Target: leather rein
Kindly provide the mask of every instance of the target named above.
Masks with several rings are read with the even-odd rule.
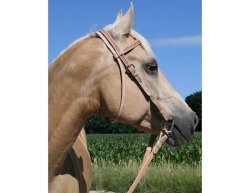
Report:
[[[134,40],[134,42],[124,49],[120,49],[113,38],[106,30],[101,30],[96,33],[105,44],[111,52],[116,60],[120,71],[121,81],[121,97],[119,109],[117,116],[115,120],[117,121],[121,114],[124,104],[124,97],[125,93],[124,82],[124,71],[123,73],[124,68],[132,80],[136,82],[138,86],[144,94],[150,101],[159,111],[161,115],[165,122],[172,121],[170,128],[168,129],[163,128],[159,135],[156,143],[154,144],[157,136],[152,135],[147,147],[140,169],[137,176],[129,190],[128,193],[132,193],[135,189],[146,170],[151,161],[160,148],[165,142],[170,134],[173,128],[174,124],[174,120],[168,114],[163,106],[152,94],[148,87],[144,84],[143,79],[140,75],[136,70],[134,64],[129,63],[128,58],[127,60],[126,54],[131,51],[136,47],[142,43],[138,40]]]

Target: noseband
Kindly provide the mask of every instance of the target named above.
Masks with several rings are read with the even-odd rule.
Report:
[[[144,83],[143,79],[136,70],[134,64],[129,63],[126,54],[133,50],[136,47],[142,43],[138,40],[135,40],[134,42],[124,49],[120,49],[112,37],[106,30],[101,30],[96,33],[101,39],[105,44],[111,52],[116,60],[119,67],[121,79],[121,99],[119,109],[116,119],[116,122],[119,118],[123,109],[124,103],[124,96],[125,92],[124,85],[124,78],[123,65],[126,71],[129,75],[132,80],[135,81],[147,99],[157,108],[165,122],[172,120],[171,126],[168,130],[163,128],[158,138],[158,141],[154,144],[156,137],[152,135],[145,153],[141,167],[135,180],[128,192],[128,193],[132,193],[136,187],[144,173],[147,167],[164,142],[166,141],[173,128],[174,124],[174,120],[170,117],[163,106],[158,100],[157,98],[153,96],[150,90]]]

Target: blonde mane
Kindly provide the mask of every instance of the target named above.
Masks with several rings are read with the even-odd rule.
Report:
[[[130,34],[133,38],[138,39],[141,43],[142,46],[149,55],[155,58],[155,55],[150,46],[149,42],[140,34],[134,30],[132,29],[130,32]],[[103,28],[106,30],[110,31],[112,36],[115,38],[118,38],[120,35],[116,32],[114,28],[114,24],[110,24]]]
[[[140,34],[134,30],[131,30],[130,35],[135,38],[139,40],[140,41],[142,46],[148,54],[155,58],[155,55],[150,46],[150,45],[146,39]]]
[[[147,40],[140,34],[134,30],[132,29],[130,32],[130,34],[133,38],[138,39],[141,43],[142,46],[149,55],[155,58],[155,55],[150,46]],[[95,32],[92,32],[84,36],[77,39],[66,47],[63,51],[61,51],[58,55],[51,63],[51,64],[55,62],[61,56],[69,50],[75,46],[77,46],[81,42],[86,39],[90,37],[97,37]],[[104,29],[109,31],[110,30],[113,28],[113,24],[111,24],[104,27]],[[114,34],[111,31],[112,35]]]
[[[51,63],[51,64],[53,63],[65,53],[74,46],[77,46],[81,42],[89,37],[91,37],[91,34],[86,34],[86,35],[77,39],[68,45],[65,49],[61,51],[58,55]]]

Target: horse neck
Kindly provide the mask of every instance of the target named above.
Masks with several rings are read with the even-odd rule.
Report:
[[[92,57],[88,50],[88,45],[86,45],[89,39],[85,39],[78,42],[66,51],[51,64],[49,71],[49,161],[50,173],[54,173],[62,164],[68,151],[72,146],[80,132],[84,122],[91,115],[99,111],[100,105],[97,90],[91,77],[91,65],[90,61],[94,61],[87,58]]]

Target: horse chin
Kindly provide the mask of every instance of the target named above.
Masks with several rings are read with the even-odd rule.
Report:
[[[186,137],[181,134],[180,133],[176,128],[175,125],[171,133],[168,138],[167,142],[166,143],[171,146],[174,147],[178,147],[186,143],[191,137]],[[157,135],[157,136],[159,135],[161,131],[156,129],[145,127],[140,127],[139,129],[147,132],[153,135]]]
[[[188,141],[193,137],[193,132],[192,134],[191,129],[185,129],[181,127],[178,123],[170,121],[164,123],[163,119],[161,125],[152,125],[150,122],[146,121],[141,122],[138,126],[137,124],[136,127],[140,130],[150,133],[152,135],[156,135],[158,136],[163,128],[166,128],[167,130],[171,130],[171,132],[169,135],[166,143],[171,146],[174,147],[178,147],[184,144]]]
[[[183,135],[180,131],[176,126],[174,126],[170,135],[167,141],[167,144],[173,147],[178,147],[184,144],[191,139],[193,135],[187,136]]]

